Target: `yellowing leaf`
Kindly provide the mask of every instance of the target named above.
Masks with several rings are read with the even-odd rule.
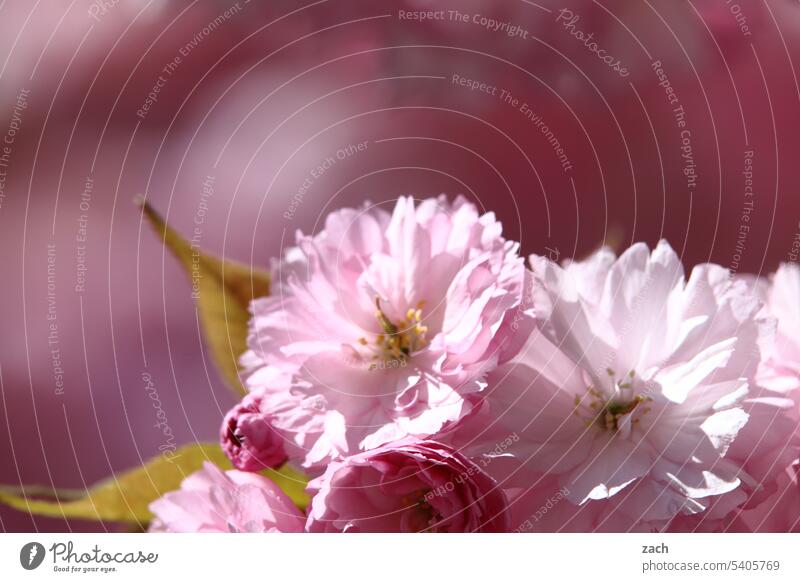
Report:
[[[0,489],[0,502],[19,510],[33,514],[45,516],[134,523],[143,526],[153,518],[147,506],[154,500],[168,492],[179,488],[182,480],[202,467],[202,462],[208,460],[225,469],[231,468],[230,462],[217,444],[195,444],[181,447],[170,458],[160,455],[142,467],[127,471],[98,483],[92,487],[79,499],[60,500],[58,491],[54,492],[55,500],[30,499],[24,495],[15,495],[6,488]],[[29,495],[37,495],[37,488],[21,488]]]
[[[143,466],[120,474],[100,482],[77,498],[75,490],[68,490],[68,500],[59,492],[36,487],[21,488],[19,493],[13,487],[0,487],[0,502],[16,509],[36,515],[129,523],[144,528],[153,517],[148,508],[150,503],[170,491],[176,490],[187,476],[201,468],[204,461],[209,461],[228,471],[232,465],[216,443],[188,445],[180,448],[170,458],[159,456]],[[303,510],[310,500],[304,490],[308,477],[286,466],[278,470],[270,470],[262,474],[275,482]],[[29,499],[26,495],[47,495],[55,499]]]
[[[164,221],[161,217],[142,197],[137,202],[153,227],[181,264],[192,282],[206,342],[212,357],[226,382],[239,394],[246,393],[240,381],[238,362],[240,357],[247,349],[246,340],[248,331],[249,305],[252,298],[269,295],[270,281],[268,273],[237,262],[219,259],[194,247]]]
[[[306,486],[309,480],[308,476],[292,468],[288,464],[276,470],[268,469],[260,473],[268,478],[281,488],[281,489],[293,502],[297,506],[301,509],[305,510],[310,501],[310,497],[306,492]]]

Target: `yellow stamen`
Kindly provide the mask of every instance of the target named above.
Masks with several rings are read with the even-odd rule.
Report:
[[[420,301],[415,308],[408,309],[404,321],[396,325],[382,309],[380,297],[375,296],[375,302],[376,308],[375,315],[383,333],[376,334],[374,350],[378,352],[374,359],[382,359],[386,361],[395,361],[406,362],[411,355],[427,346],[425,336],[428,331],[428,326],[421,325],[422,317],[421,308],[425,301]],[[368,345],[366,338],[359,338],[358,342],[362,345]]]

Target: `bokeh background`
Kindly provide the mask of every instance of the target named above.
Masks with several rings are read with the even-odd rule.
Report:
[[[342,1],[0,0],[0,484],[80,488],[137,464],[174,443],[215,440],[221,418],[235,400],[207,359],[188,280],[141,218],[131,199],[142,194],[176,227],[209,251],[265,268],[299,230],[313,231],[331,208],[392,200],[400,195],[463,194],[501,217],[507,237],[521,240],[523,251],[563,259],[583,256],[604,242],[623,248],[632,241],[667,238],[689,266],[711,260],[743,273],[766,274],[789,257],[800,231],[800,91],[796,65],[800,60],[800,3],[788,0],[562,0]],[[39,518],[0,508],[0,531],[77,531],[113,529],[114,525]],[[154,390],[172,437],[166,438],[151,397]],[[606,65],[592,49],[614,57],[627,74]],[[425,21],[410,16],[435,10]]]

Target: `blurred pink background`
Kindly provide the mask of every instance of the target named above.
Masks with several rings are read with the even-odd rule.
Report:
[[[800,126],[800,92],[795,64],[800,58],[800,5],[789,1],[752,2],[530,1],[525,0],[296,2],[125,0],[0,0],[0,242],[2,256],[0,360],[0,483],[80,488],[142,462],[167,446],[145,378],[151,378],[175,444],[215,440],[222,415],[235,400],[207,359],[187,279],[146,225],[131,200],[142,193],[186,235],[199,221],[204,249],[263,267],[291,241],[297,228],[312,232],[324,214],[341,206],[389,200],[408,193],[421,197],[462,193],[501,217],[507,237],[522,241],[523,251],[561,258],[582,257],[605,240],[621,245],[667,238],[689,266],[711,260],[741,272],[765,274],[787,259],[800,228]],[[0,508],[0,529],[7,531],[73,531],[113,529],[114,525],[31,517]],[[593,33],[592,42],[625,65],[627,77],[611,69],[573,32]],[[685,127],[678,126],[674,107],[683,106]],[[745,197],[745,180],[752,180],[753,197]],[[667,83],[678,100],[668,103]],[[410,16],[433,12],[424,22]]]

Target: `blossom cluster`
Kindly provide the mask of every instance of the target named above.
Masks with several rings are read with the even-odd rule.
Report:
[[[402,197],[391,211],[372,205],[332,212],[317,235],[297,234],[297,244],[273,265],[273,293],[252,303],[247,352],[241,358],[248,395],[228,413],[221,427],[221,445],[236,469],[226,473],[209,465],[152,505],[157,531],[462,532],[792,531],[800,529],[800,266],[786,263],[770,278],[736,276],[716,264],[697,265],[687,276],[677,253],[663,240],[653,250],[636,243],[618,256],[604,248],[586,259],[558,264],[544,256],[521,257],[518,243],[505,239],[496,217],[461,198],[452,202],[443,196],[418,202]],[[311,504],[303,513],[260,472],[290,462],[310,475]]]

